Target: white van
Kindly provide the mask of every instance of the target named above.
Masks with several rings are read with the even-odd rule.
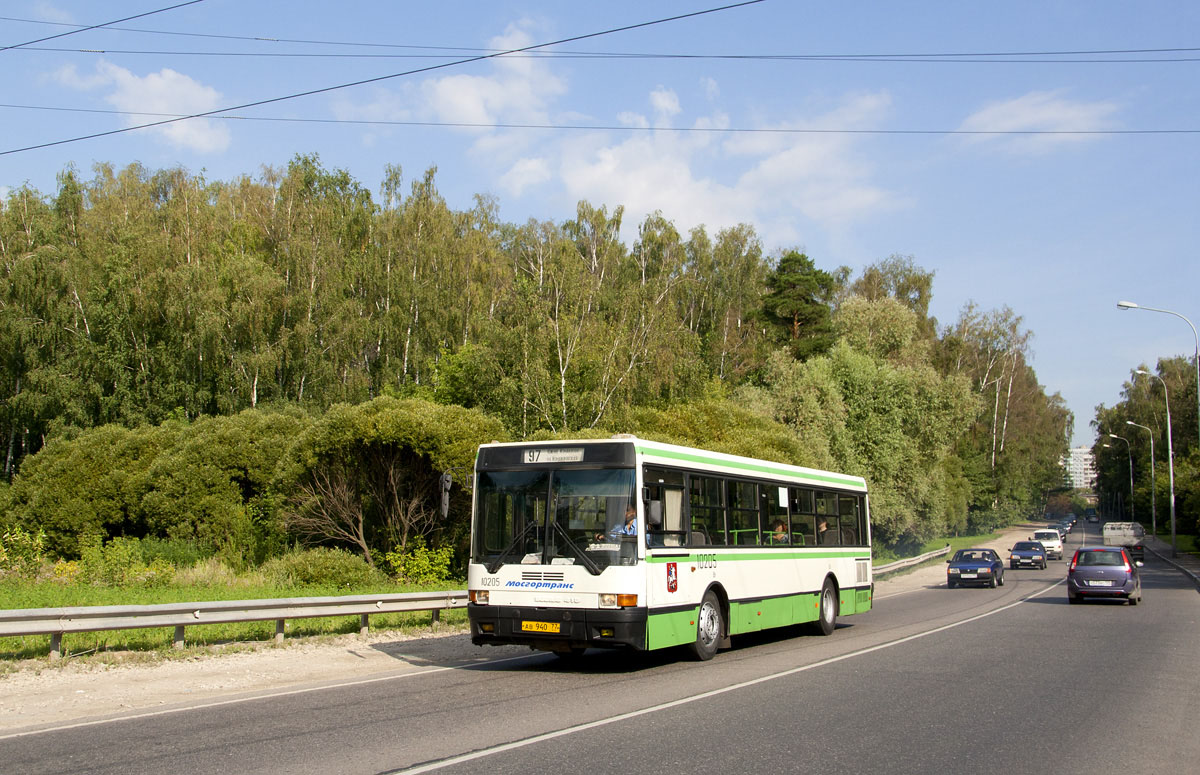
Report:
[[[1038,541],[1044,545],[1048,559],[1061,559],[1063,556],[1064,549],[1060,534],[1057,529],[1049,528],[1051,529],[1041,529],[1035,530],[1029,540]]]

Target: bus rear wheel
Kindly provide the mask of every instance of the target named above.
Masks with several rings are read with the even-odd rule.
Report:
[[[828,636],[833,633],[836,625],[837,609],[837,599],[832,581],[826,578],[818,602],[819,616],[817,621],[813,623],[814,633]]]
[[[706,661],[712,659],[716,653],[723,634],[723,616],[719,602],[715,594],[710,590],[705,593],[700,606],[697,621],[697,633],[695,642],[690,646],[690,650],[699,661]]]

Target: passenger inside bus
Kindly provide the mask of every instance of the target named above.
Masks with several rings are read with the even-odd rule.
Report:
[[[782,520],[776,520],[772,526],[772,532],[770,536],[770,543],[778,545],[790,543],[790,538],[786,523]]]

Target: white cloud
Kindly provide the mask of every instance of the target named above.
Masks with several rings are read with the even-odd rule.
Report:
[[[124,68],[102,60],[92,75],[80,75],[72,65],[61,69],[53,75],[63,85],[84,91],[105,90],[104,100],[118,110],[143,114],[123,116],[125,126],[134,126],[163,118],[152,114],[192,114],[218,109],[221,105],[221,93],[187,76],[168,68],[140,77]],[[230,145],[230,134],[227,128],[214,120],[201,118],[177,122],[145,130],[164,140],[170,145],[207,153],[224,151]]]
[[[75,19],[69,12],[56,7],[51,3],[44,0],[40,0],[34,4],[33,11],[33,15],[40,20],[58,23],[74,23]]]
[[[626,228],[633,228],[648,214],[659,209],[683,231],[702,223],[712,232],[742,222],[754,223],[769,244],[795,244],[813,225],[828,229],[839,229],[880,212],[905,206],[900,197],[872,182],[874,169],[858,151],[859,138],[843,134],[776,132],[721,134],[658,131],[633,133],[628,138],[612,141],[609,135],[596,134],[564,140],[557,172],[570,198],[626,207]],[[834,126],[848,128],[877,126],[890,109],[890,98],[882,94],[849,95],[824,113],[800,120],[760,126],[764,129],[784,130]],[[674,94],[657,88],[650,98],[654,109],[683,111]],[[694,120],[693,128],[729,127],[728,115],[717,113]],[[647,126],[646,118],[622,113],[621,122],[631,126]]]
[[[550,104],[566,92],[566,82],[551,72],[546,61],[533,57],[498,57],[490,60],[493,71],[486,75],[453,75],[429,79],[414,87],[401,85],[395,89],[376,89],[369,101],[360,103],[344,97],[333,105],[337,118],[406,121],[416,120],[489,126],[498,123],[551,123]],[[488,48],[508,50],[532,45],[531,22],[523,21],[509,26],[503,34],[487,42]],[[492,129],[465,127],[460,130],[482,136]]]
[[[650,98],[651,104],[656,114],[660,119],[664,120],[680,113],[681,109],[678,97],[673,91],[660,86],[650,93]]]
[[[966,118],[959,126],[959,131],[980,132],[1087,132],[1114,128],[1113,116],[1120,110],[1116,103],[1105,101],[1090,102],[1072,101],[1063,97],[1060,91],[1039,91],[1009,100],[991,103]],[[1079,143],[1096,138],[1092,134],[994,135],[982,134],[970,138],[971,142],[999,144],[1011,151],[1019,153],[1043,153],[1068,143]]]
[[[548,162],[542,158],[522,158],[512,165],[500,180],[500,185],[515,196],[519,196],[527,187],[543,183],[551,178],[551,173]]]
[[[701,79],[700,83],[706,97],[710,101],[715,101],[720,95],[720,89],[717,81],[709,77]]]

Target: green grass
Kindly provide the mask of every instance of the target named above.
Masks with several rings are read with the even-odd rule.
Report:
[[[1183,534],[1177,532],[1176,537],[1176,543],[1179,551],[1191,554],[1200,554],[1200,549],[1197,544],[1197,540],[1195,536]],[[1171,540],[1169,524],[1165,526],[1160,524],[1157,537],[1170,545]]]

